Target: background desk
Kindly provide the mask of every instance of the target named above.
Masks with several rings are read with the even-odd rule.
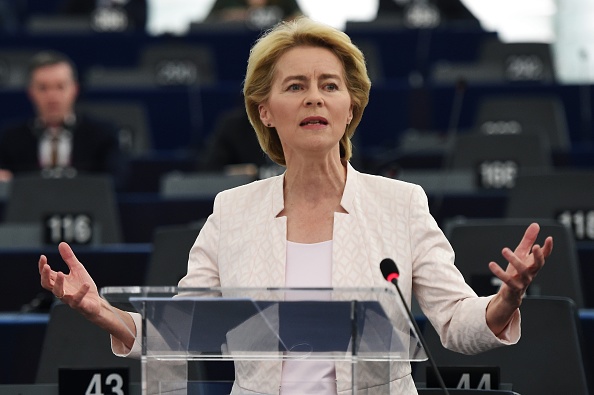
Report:
[[[41,348],[49,316],[45,314],[0,314],[0,352],[3,357],[0,361],[0,384],[27,384],[33,383],[35,376]],[[587,364],[586,368],[591,370],[594,366],[594,310],[580,310],[580,317],[584,336],[583,341],[583,348]],[[427,319],[423,317],[418,317],[419,324],[423,326]],[[5,394],[0,385],[0,393]],[[22,395],[28,395],[28,392],[22,392]]]

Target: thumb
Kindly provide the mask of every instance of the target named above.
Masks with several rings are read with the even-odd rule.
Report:
[[[75,255],[71,247],[65,242],[61,242],[58,246],[59,253],[64,261],[67,265],[70,270],[71,270],[78,265],[82,265]]]

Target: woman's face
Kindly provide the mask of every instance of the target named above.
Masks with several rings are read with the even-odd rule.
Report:
[[[339,142],[352,118],[352,103],[344,77],[344,69],[338,57],[326,48],[306,46],[299,46],[291,49],[282,55],[277,62],[269,98],[259,106],[260,118],[264,124],[276,128],[283,147],[285,158],[288,162],[293,155],[308,156],[322,156],[329,153],[339,154]]]

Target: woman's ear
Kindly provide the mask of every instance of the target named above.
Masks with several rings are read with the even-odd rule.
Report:
[[[262,122],[262,123],[268,127],[272,127],[272,124],[270,119],[270,115],[268,111],[268,110],[264,104],[260,104],[258,107],[260,118]]]
[[[347,117],[347,124],[348,126],[351,122],[353,118],[353,105],[351,104],[349,109],[349,113]]]

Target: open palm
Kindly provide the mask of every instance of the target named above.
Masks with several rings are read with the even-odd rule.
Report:
[[[65,274],[62,272],[52,270],[47,261],[47,257],[42,255],[39,260],[39,270],[41,277],[41,283],[42,287],[50,291],[63,302],[77,310],[86,317],[90,318],[100,313],[101,302],[96,285],[91,277],[80,261],[76,257],[71,248],[67,243],[61,242],[58,247],[61,256],[69,268],[69,273]]]

